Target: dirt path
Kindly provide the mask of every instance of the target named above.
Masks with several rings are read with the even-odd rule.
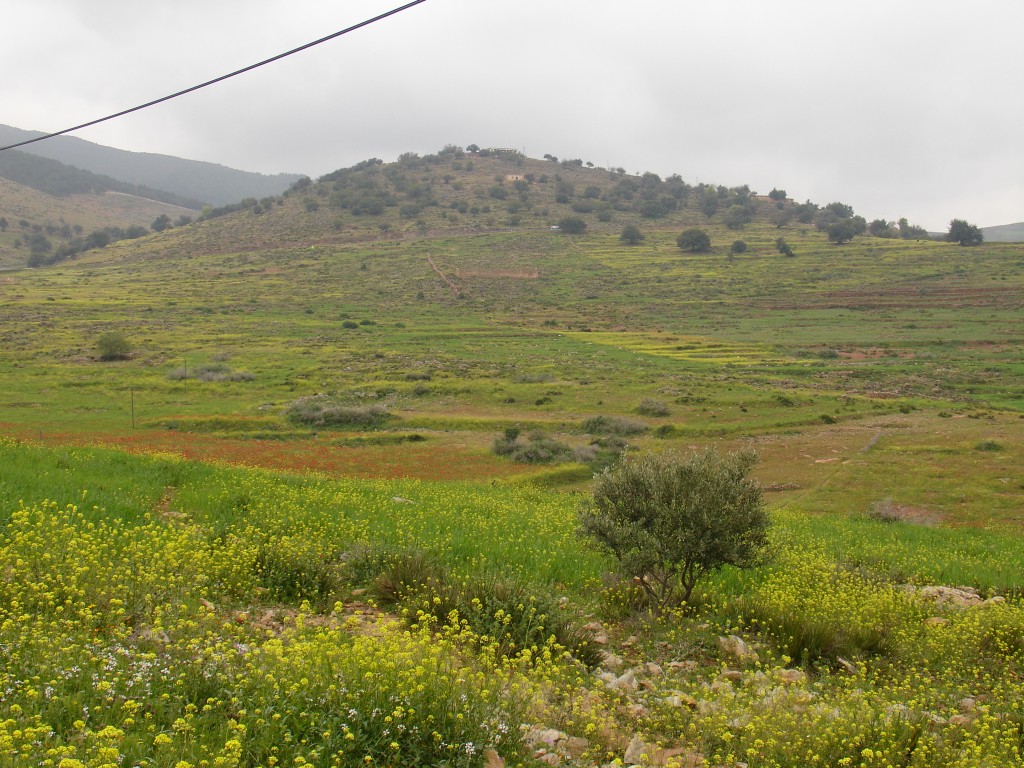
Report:
[[[449,278],[447,276],[437,265],[428,253],[427,259],[435,273],[447,284],[456,295],[461,294],[461,288]]]

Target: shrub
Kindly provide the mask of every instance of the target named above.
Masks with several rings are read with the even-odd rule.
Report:
[[[130,343],[123,333],[112,331],[100,334],[96,342],[96,345],[100,360],[106,361],[123,360],[128,358],[132,348]]]
[[[991,452],[1004,450],[1002,444],[995,440],[991,439],[987,439],[977,443],[975,446],[975,450],[986,452]]]
[[[594,667],[603,660],[600,646],[593,643],[590,634],[577,625],[557,604],[553,596],[537,592],[520,581],[497,575],[450,582],[430,582],[411,602],[417,617],[431,616],[440,624],[456,621],[460,627],[470,629],[480,643],[486,643],[498,658],[513,658],[528,648],[539,657],[538,650],[554,644],[569,651],[575,658],[588,667]]]
[[[689,600],[697,580],[727,565],[748,567],[756,563],[767,544],[768,521],[759,486],[747,477],[757,458],[752,451],[722,456],[710,449],[685,459],[670,454],[650,455],[618,463],[597,477],[592,500],[580,509],[580,532],[615,557],[624,576],[635,578],[657,608],[665,608],[680,586],[684,603]]]
[[[634,409],[638,414],[651,417],[664,417],[669,416],[671,412],[666,403],[662,401],[653,399],[646,398]]]
[[[637,245],[644,241],[645,237],[637,226],[630,224],[624,227],[620,236],[620,242],[627,245]]]
[[[559,224],[559,228],[563,233],[570,234],[581,234],[585,231],[587,226],[585,221],[581,218],[577,217],[567,217],[560,220]]]
[[[709,235],[704,230],[697,228],[691,228],[681,233],[677,238],[676,242],[680,249],[696,253],[710,251],[711,247],[711,241]]]
[[[393,605],[421,591],[429,585],[437,587],[446,582],[446,574],[442,566],[427,552],[415,549],[379,557],[379,565],[380,571],[372,581],[372,593],[384,605]]]
[[[517,463],[538,464],[547,464],[573,460],[575,456],[573,449],[564,443],[559,442],[539,431],[532,432],[525,441],[519,439],[519,430],[515,428],[508,428],[502,436],[496,439],[493,445],[493,450],[497,455],[506,456]]]
[[[582,425],[583,431],[589,434],[627,436],[636,435],[647,431],[648,426],[640,422],[622,418],[599,415],[586,419]]]
[[[167,378],[172,381],[180,381],[188,379],[193,379],[205,382],[235,382],[252,381],[256,378],[254,374],[244,371],[235,371],[225,364],[219,363],[214,363],[187,368],[183,366],[174,369],[167,373]]]
[[[393,416],[381,405],[357,407],[345,406],[323,394],[301,398],[290,405],[286,412],[286,417],[293,423],[310,426],[323,427],[339,427],[372,429],[380,426]]]
[[[890,497],[887,497],[874,503],[867,514],[868,518],[876,521],[889,523],[899,521],[901,517],[898,509]]]

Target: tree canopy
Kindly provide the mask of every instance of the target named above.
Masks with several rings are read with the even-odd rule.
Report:
[[[637,245],[644,241],[645,237],[637,226],[630,224],[624,227],[620,236],[620,242],[627,245]]]
[[[677,244],[680,249],[696,253],[699,252],[708,252],[711,248],[711,242],[710,237],[706,231],[698,228],[691,228],[681,233],[676,240]]]
[[[766,544],[770,521],[763,505],[760,487],[747,476],[758,458],[751,451],[723,456],[710,449],[684,459],[667,453],[621,461],[597,477],[591,501],[580,510],[581,532],[615,557],[625,576],[634,577],[659,609],[666,606],[680,586],[683,601],[688,601],[698,579],[727,565],[746,567],[755,564]]]
[[[953,219],[950,224],[949,230],[946,236],[946,240],[950,242],[956,242],[963,246],[972,246],[981,244],[985,238],[979,227],[961,219]]]

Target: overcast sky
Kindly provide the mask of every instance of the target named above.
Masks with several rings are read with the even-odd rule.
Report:
[[[868,219],[905,217],[932,230],[945,230],[954,216],[984,226],[1024,221],[1024,3],[1019,0],[865,0],[843,3],[814,0],[728,0],[695,2],[583,0],[428,0],[393,17],[266,67],[165,104],[79,132],[80,138],[135,151],[164,153],[263,172],[298,172],[316,176],[374,156],[390,161],[403,151],[433,152],[448,144],[517,147],[533,158],[549,153],[638,172],[678,173],[690,183],[748,184],[761,194],[780,187],[799,200],[847,202]],[[309,42],[402,4],[398,0],[6,0],[0,34],[0,124],[52,132],[156,98]]]

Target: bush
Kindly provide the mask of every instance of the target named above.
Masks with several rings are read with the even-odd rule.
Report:
[[[558,227],[563,233],[572,234],[581,234],[585,231],[587,226],[585,221],[578,217],[567,217],[560,220]]]
[[[748,247],[745,241],[741,240],[735,240],[730,247],[730,254],[734,255],[739,254],[746,252]]]
[[[432,616],[440,626],[454,620],[465,628],[469,628],[479,641],[490,646],[497,658],[515,658],[528,648],[539,657],[539,650],[554,645],[569,652],[585,666],[592,668],[600,663],[603,655],[600,646],[593,642],[590,633],[578,626],[547,591],[538,592],[520,581],[497,575],[447,582],[430,580],[410,601],[412,610],[421,621],[423,616]]]
[[[638,414],[651,417],[664,417],[669,416],[671,412],[666,403],[653,399],[646,398],[634,409]]]
[[[620,242],[627,245],[637,245],[644,241],[645,237],[637,226],[631,224],[624,227],[620,236]]]
[[[193,379],[205,382],[245,382],[255,380],[255,375],[245,371],[235,371],[225,364],[215,363],[188,368],[184,366],[176,368],[167,373],[167,378],[172,381],[181,381],[189,379]]]
[[[580,531],[615,557],[624,576],[635,578],[657,608],[665,608],[681,586],[683,602],[689,600],[697,580],[727,565],[748,567],[756,563],[767,544],[768,521],[759,486],[747,477],[757,458],[751,451],[723,456],[709,450],[684,459],[670,454],[648,456],[620,462],[597,477],[592,500],[580,510]]]
[[[699,252],[708,252],[711,248],[711,241],[709,235],[704,230],[697,228],[691,228],[681,233],[677,238],[676,242],[680,249],[696,253]]]
[[[515,428],[510,428],[505,430],[503,435],[494,441],[493,450],[495,454],[508,457],[515,462],[530,464],[548,464],[574,460],[576,455],[571,447],[563,443],[559,442],[539,431],[532,432],[525,441],[519,439],[519,430]]]
[[[343,406],[324,394],[301,398],[290,405],[286,412],[287,419],[293,423],[309,426],[324,427],[337,427],[371,429],[378,427],[391,418],[391,414],[381,405],[358,407]]]
[[[627,436],[636,435],[647,431],[648,426],[640,422],[622,418],[599,415],[586,419],[582,425],[583,431],[589,434]]]
[[[97,340],[96,345],[100,360],[106,361],[123,360],[128,358],[132,348],[130,343],[123,333],[111,331],[101,334]]]
[[[1002,444],[995,440],[991,439],[987,439],[977,443],[975,446],[975,450],[986,452],[997,452],[1003,450]]]

